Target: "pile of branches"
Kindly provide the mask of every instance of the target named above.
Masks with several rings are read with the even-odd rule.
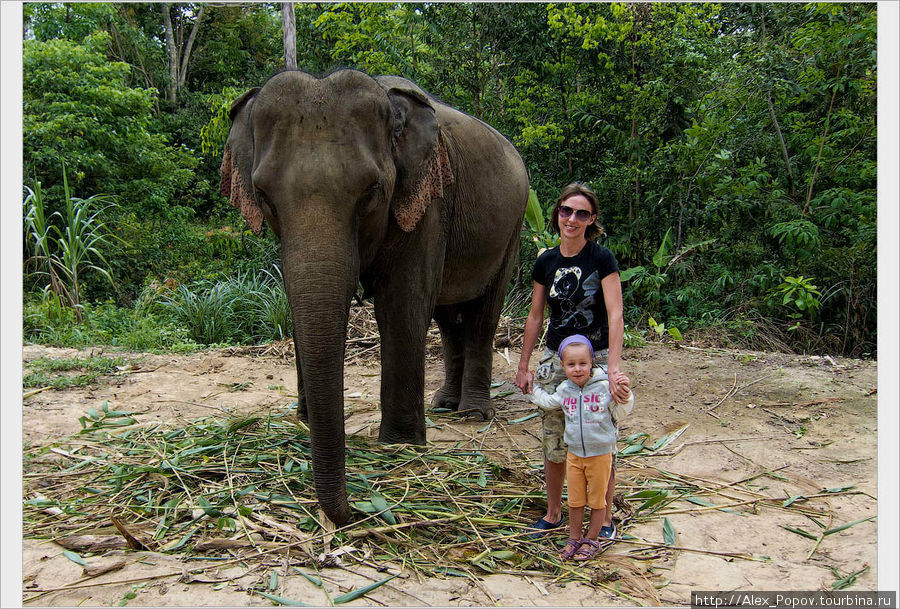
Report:
[[[354,517],[352,524],[336,529],[318,509],[313,485],[308,428],[293,415],[294,407],[262,416],[200,419],[180,428],[141,423],[130,413],[93,407],[80,420],[82,431],[62,441],[27,448],[24,455],[24,536],[52,540],[81,553],[100,553],[116,546],[179,554],[189,559],[209,554],[226,555],[214,565],[289,555],[296,565],[339,566],[341,560],[366,560],[431,576],[476,578],[486,572],[550,577],[558,581],[585,581],[638,604],[659,602],[657,592],[647,575],[647,561],[677,551],[693,551],[746,560],[767,560],[743,553],[711,552],[678,546],[666,514],[718,510],[739,514],[766,506],[819,518],[829,514],[804,505],[800,497],[786,504],[739,483],[718,484],[650,467],[644,457],[660,454],[688,427],[684,424],[657,439],[640,432],[621,441],[615,515],[622,533],[614,553],[608,552],[591,568],[572,568],[546,539],[531,540],[528,527],[545,509],[539,449],[483,448],[487,430],[517,424],[534,415],[511,421],[494,420],[451,448],[437,446],[377,445],[370,439],[352,435],[347,437],[347,485]],[[640,539],[627,533],[634,523],[663,519],[662,540]],[[84,535],[111,524],[116,527],[112,536]],[[431,410],[428,420],[449,420],[455,415]],[[512,451],[518,452],[505,466],[497,458]]]

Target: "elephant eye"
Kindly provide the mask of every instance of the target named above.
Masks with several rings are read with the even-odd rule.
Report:
[[[361,212],[366,212],[371,204],[382,191],[382,185],[380,181],[375,181],[362,192],[357,202],[357,209]]]

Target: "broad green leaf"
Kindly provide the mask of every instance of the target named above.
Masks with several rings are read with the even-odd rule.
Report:
[[[630,280],[634,276],[645,270],[644,266],[634,266],[636,267],[631,267],[620,272],[620,281],[624,282]]]
[[[543,212],[536,193],[533,189],[529,189],[529,193],[525,216],[525,220],[529,230],[533,233],[542,233],[545,229],[545,222]]]
[[[390,524],[393,525],[397,524],[396,519],[390,510],[387,502],[384,497],[379,494],[372,494],[371,498],[371,502],[376,511]]]
[[[668,262],[669,250],[672,244],[672,239],[671,234],[672,230],[670,226],[664,236],[659,248],[652,258],[654,265],[658,268],[662,267]]]

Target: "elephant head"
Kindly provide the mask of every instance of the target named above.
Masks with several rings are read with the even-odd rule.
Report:
[[[379,81],[356,70],[342,70],[320,79],[299,71],[282,72],[236,99],[230,110],[231,126],[221,166],[221,190],[258,234],[264,219],[280,240],[283,276],[292,314],[297,361],[299,400],[305,404],[309,423],[315,486],[321,506],[331,520],[341,525],[350,519],[345,483],[345,441],[343,399],[343,362],[350,301],[355,292],[362,272],[376,259],[381,244],[390,231],[414,231],[427,208],[453,178],[438,122],[428,97],[410,82],[390,76]]]

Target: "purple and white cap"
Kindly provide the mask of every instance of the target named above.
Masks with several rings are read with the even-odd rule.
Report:
[[[575,334],[562,340],[559,346],[558,355],[562,360],[562,354],[565,348],[572,344],[579,343],[586,344],[589,349],[592,360],[594,356],[594,350],[590,340],[586,336],[579,334]]]

